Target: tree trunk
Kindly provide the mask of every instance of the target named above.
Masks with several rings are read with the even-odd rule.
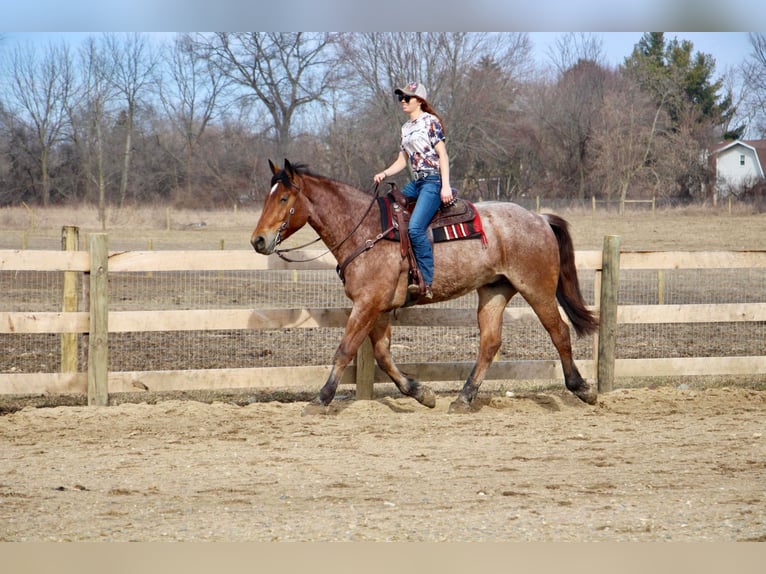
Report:
[[[41,170],[42,196],[42,200],[43,206],[48,207],[50,200],[50,182],[48,170],[48,148],[43,147],[40,158]]]
[[[129,171],[130,167],[132,149],[132,138],[133,116],[134,111],[132,107],[129,107],[126,125],[126,132],[123,165],[120,187],[120,208],[124,207],[127,193]]]

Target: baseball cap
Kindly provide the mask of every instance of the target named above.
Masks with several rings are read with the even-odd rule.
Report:
[[[397,88],[394,93],[397,95],[404,94],[402,95],[414,96],[420,99],[425,100],[427,99],[427,91],[425,87],[421,84],[417,82],[411,82],[406,86],[401,88]]]

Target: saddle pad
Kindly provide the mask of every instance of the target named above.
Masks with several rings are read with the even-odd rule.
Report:
[[[459,198],[455,207],[449,209],[448,213],[437,212],[429,226],[433,236],[434,243],[460,239],[475,239],[480,238],[485,245],[486,239],[479,214],[472,203]],[[391,229],[394,222],[394,218],[392,205],[394,201],[391,192],[385,196],[377,198],[380,209],[382,231],[390,230],[383,238],[395,241],[400,241],[399,229],[395,228]],[[404,216],[409,220],[409,212]]]

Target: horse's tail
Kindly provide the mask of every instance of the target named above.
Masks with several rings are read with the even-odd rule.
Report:
[[[599,323],[598,319],[586,306],[580,290],[575,263],[573,243],[568,228],[568,223],[561,217],[551,214],[545,214],[544,216],[554,232],[559,246],[560,264],[559,278],[556,295],[558,301],[570,320],[578,336],[588,335],[596,331]]]

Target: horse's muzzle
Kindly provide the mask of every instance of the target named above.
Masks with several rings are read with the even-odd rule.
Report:
[[[274,250],[276,243],[274,239],[270,241],[266,239],[263,235],[256,235],[254,234],[251,238],[251,244],[256,252],[266,255],[270,255]]]

